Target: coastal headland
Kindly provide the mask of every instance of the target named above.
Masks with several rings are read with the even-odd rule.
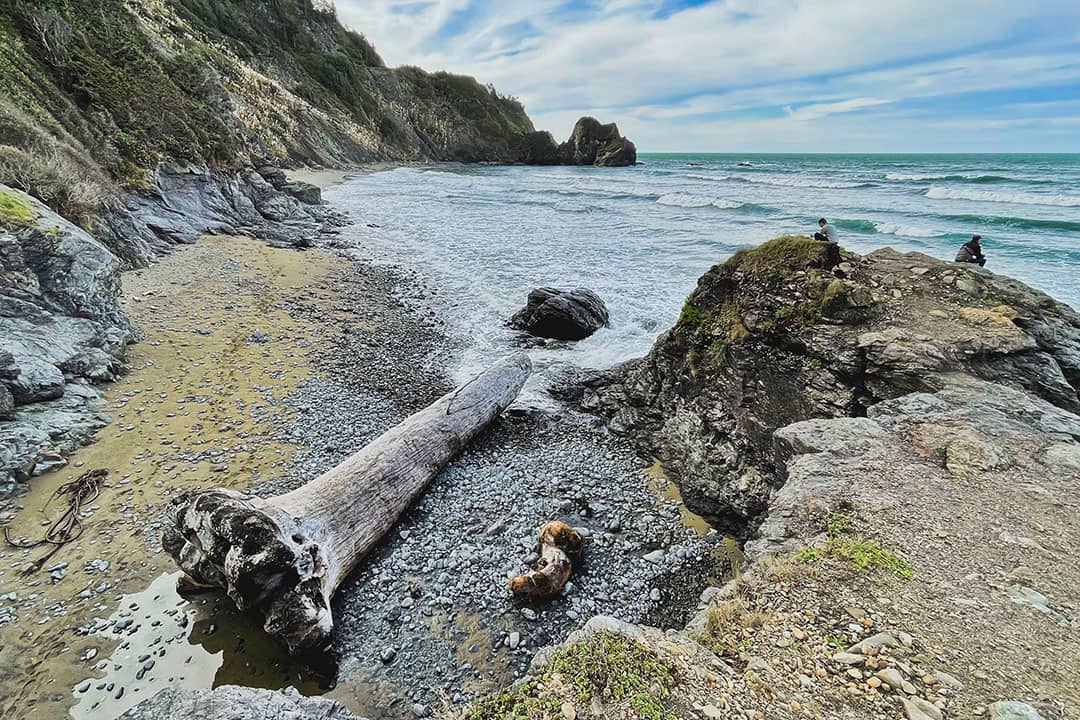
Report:
[[[1028,217],[938,209],[949,232],[852,216],[835,220],[843,237],[951,242],[972,224],[1028,235],[1062,256],[1076,224],[1053,214],[1076,200],[1051,189],[1002,192],[935,187],[974,178],[858,163],[805,158],[790,166],[665,158],[641,189],[636,145],[613,124],[582,116],[564,143],[534,126],[521,102],[467,76],[390,66],[322,0],[11,1],[0,7],[0,574],[0,716],[38,720],[159,720],[166,717],[280,720],[507,720],[796,720],[1061,720],[1078,715],[1079,634],[1080,316],[1065,303],[995,270],[949,262],[921,253],[847,248],[794,235],[734,236],[803,216],[772,198],[784,192],[818,203],[824,190],[851,211],[856,193],[883,186],[902,208],[929,201],[1038,205]],[[227,596],[194,588],[161,548],[174,497],[219,486],[266,498],[299,489],[461,384],[462,359],[482,345],[486,355],[528,352],[541,361],[528,391],[456,454],[339,586],[331,602],[334,641],[315,657],[293,658]],[[513,313],[476,308],[498,283],[523,282],[537,231],[561,236],[546,252],[631,288],[620,296],[635,316],[591,288],[539,290],[534,301],[586,304],[595,311],[583,331],[540,338],[507,327]],[[557,594],[515,597],[508,582],[540,564],[539,529],[559,520],[586,548]],[[658,260],[671,246],[700,278],[682,307],[649,316],[647,298],[671,294]],[[344,191],[352,175],[403,167],[382,190],[390,222],[365,215]],[[602,356],[615,339],[645,339],[649,352],[622,363],[573,362]],[[718,245],[696,244],[677,218],[717,231]],[[1046,183],[1040,166],[992,184]],[[608,236],[582,263],[585,225]],[[630,283],[620,257],[637,255],[646,271]],[[457,284],[430,272],[439,259],[466,278]],[[601,197],[624,204],[612,215],[596,212]],[[484,222],[498,211],[510,220],[495,232]],[[421,182],[429,218],[416,217]]]

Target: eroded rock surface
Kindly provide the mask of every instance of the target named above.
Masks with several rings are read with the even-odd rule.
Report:
[[[0,488],[0,496],[11,491],[14,481],[34,473],[41,453],[67,449],[79,443],[103,422],[92,385],[114,379],[121,370],[124,350],[131,337],[131,329],[119,303],[121,261],[91,235],[48,209],[43,203],[22,192],[0,186],[0,192],[25,211],[21,220],[0,221],[0,421]]]
[[[190,244],[203,234],[250,235],[283,247],[309,247],[322,230],[340,223],[340,217],[320,205],[321,195],[317,189],[304,183],[288,182],[280,168],[266,167],[225,174],[212,172],[204,166],[162,162],[153,175],[153,187],[149,192],[126,195],[121,206],[102,212],[95,231],[99,239],[119,256],[128,267],[143,267],[159,255],[170,253],[177,244]]]
[[[569,165],[628,166],[636,164],[636,148],[633,142],[621,135],[615,123],[602,124],[593,117],[583,117],[577,122],[569,139],[559,147],[562,162]]]
[[[119,720],[158,720],[187,718],[207,720],[361,720],[334,701],[318,697],[305,697],[292,688],[278,691],[229,685],[225,685],[212,689],[167,688],[124,713]]]

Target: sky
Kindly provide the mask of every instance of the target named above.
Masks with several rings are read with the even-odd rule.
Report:
[[[388,66],[407,64],[471,75],[522,101],[537,127],[565,140],[578,117],[588,114],[614,123],[645,152],[1080,152],[1080,0],[336,0],[340,20],[372,41]]]

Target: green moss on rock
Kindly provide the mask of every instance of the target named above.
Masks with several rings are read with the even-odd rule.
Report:
[[[30,204],[15,194],[8,191],[0,190],[0,223],[22,225],[30,225],[35,221],[37,216]]]
[[[581,708],[588,707],[595,697],[605,704],[623,707],[642,720],[664,720],[673,716],[666,703],[676,682],[675,672],[672,664],[636,641],[614,632],[601,631],[559,652],[543,672],[510,689],[481,699],[467,716],[468,720],[538,720],[558,716],[564,701]]]
[[[726,270],[759,276],[785,279],[793,276],[796,272],[810,268],[828,268],[839,259],[839,252],[835,245],[826,244],[811,238],[796,236],[781,236],[755,247],[738,251],[723,265]]]

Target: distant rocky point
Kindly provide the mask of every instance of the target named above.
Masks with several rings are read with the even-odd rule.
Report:
[[[602,124],[594,118],[586,116],[577,122],[569,139],[558,146],[551,133],[546,131],[538,131],[525,134],[522,139],[520,159],[525,165],[587,165],[616,167],[636,165],[637,153],[634,143],[620,134],[616,123]]]

